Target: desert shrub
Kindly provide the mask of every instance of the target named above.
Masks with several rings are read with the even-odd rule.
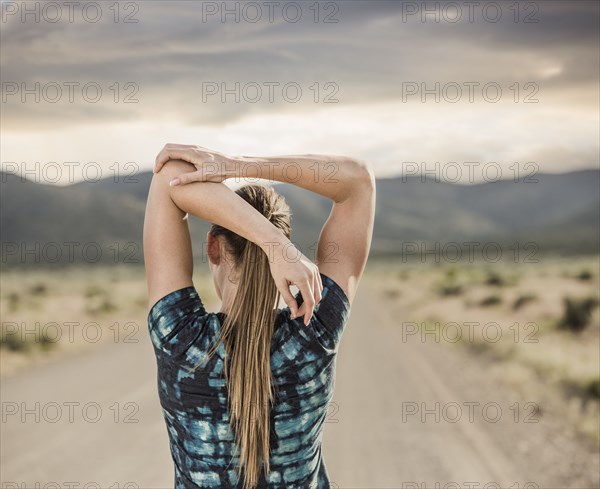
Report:
[[[520,296],[516,299],[515,300],[512,307],[515,311],[519,309],[528,303],[537,300],[537,296],[533,294],[525,294]]]
[[[10,312],[14,312],[19,308],[20,302],[20,297],[18,293],[16,292],[11,292],[8,296],[7,298],[8,302],[8,308]]]
[[[0,336],[0,346],[6,348],[11,351],[27,353],[25,352],[30,352],[33,346],[39,346],[42,350],[47,350],[55,346],[56,342],[45,333],[39,334],[39,340],[37,334],[33,339],[29,333],[25,339],[22,335],[13,331],[9,332],[3,330]]]
[[[50,337],[43,331],[42,331],[39,338],[39,343],[40,347],[44,350],[48,350],[56,346],[56,339],[54,339]]]
[[[451,296],[460,295],[463,291],[463,286],[460,284],[453,281],[444,281],[438,285],[438,291],[440,295],[445,296]]]
[[[437,292],[442,296],[453,296],[460,295],[464,291],[464,287],[458,279],[456,269],[452,268],[448,268],[445,272],[444,276],[436,285]]]
[[[485,284],[487,285],[496,286],[500,287],[506,285],[506,282],[504,278],[498,273],[494,271],[490,271],[492,272],[489,272],[485,280]]]
[[[583,331],[588,325],[593,311],[598,305],[598,300],[594,297],[590,297],[579,299],[565,297],[563,300],[564,310],[563,315],[559,321],[558,324],[559,329],[565,329],[577,333]]]
[[[116,306],[111,300],[108,296],[104,295],[103,296],[90,299],[86,305],[86,312],[95,315],[109,313],[118,310]]]
[[[111,299],[109,291],[97,285],[91,285],[86,288],[85,295],[86,299],[87,299],[85,308],[87,313],[94,315],[109,313],[118,309]]]
[[[408,279],[410,278],[410,274],[409,270],[404,269],[400,271],[399,271],[397,275],[398,278],[403,281]]]
[[[26,341],[22,341],[17,334],[5,334],[3,333],[0,338],[0,346],[4,347],[12,351],[21,352],[25,352],[30,350],[30,343]]]
[[[87,298],[91,298],[102,295],[106,293],[105,289],[97,285],[93,284],[94,285],[88,285],[85,290],[85,297]]]
[[[479,302],[479,306],[487,307],[500,304],[502,302],[502,298],[500,296],[496,295],[491,295],[487,297],[486,297]]]
[[[401,294],[400,290],[393,288],[394,289],[389,288],[384,291],[386,298],[393,299],[398,298]]]
[[[589,396],[596,399],[600,399],[600,378],[596,378],[591,380],[587,382],[584,388],[585,393]]]
[[[19,330],[15,331],[11,328],[9,329],[6,324],[2,324],[2,328],[0,336],[0,346],[8,349],[12,351],[23,352],[27,352],[30,348],[30,343],[24,340],[21,335]]]
[[[454,268],[449,268],[445,270],[445,277],[448,279],[455,279],[457,275],[457,270]]]
[[[37,283],[29,288],[29,291],[31,295],[36,296],[42,296],[46,294],[47,292],[47,288],[46,284],[42,283]]]
[[[594,277],[593,276],[592,272],[586,269],[579,272],[576,276],[577,279],[581,281],[588,281],[592,279]]]

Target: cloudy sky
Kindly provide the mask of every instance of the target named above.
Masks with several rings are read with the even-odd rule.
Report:
[[[94,180],[99,168],[103,176],[149,170],[156,154],[166,142],[202,145],[232,154],[263,154],[343,153],[369,160],[379,177],[437,169],[438,178],[464,182],[486,179],[513,178],[518,168],[520,178],[534,171],[555,173],[598,166],[599,100],[599,2],[553,1],[519,2],[455,2],[345,1],[333,2],[210,2],[190,1],[84,2],[73,8],[62,2],[2,2],[1,43],[2,112],[1,117],[1,158],[4,171],[27,173],[30,179],[63,184],[83,179]]]

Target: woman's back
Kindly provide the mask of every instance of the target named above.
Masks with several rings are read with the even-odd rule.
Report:
[[[159,396],[168,431],[175,471],[176,488],[213,488],[242,487],[236,472],[237,461],[233,434],[231,430],[224,368],[225,346],[221,344],[214,355],[206,361],[205,356],[218,338],[224,317],[223,313],[207,313],[196,289],[192,286],[177,290],[160,299],[152,308],[148,317],[148,325],[157,360]],[[350,302],[342,289],[331,277],[320,273],[323,286],[322,298],[316,307],[310,323],[305,327],[301,317],[291,321],[289,308],[279,309],[271,344],[271,368],[275,397],[270,412],[270,472],[266,479],[262,476],[257,488],[329,488],[329,478],[321,454],[322,432],[333,393],[335,374],[335,361],[341,337],[350,313]],[[297,293],[298,307],[302,302],[302,295]]]
[[[321,437],[333,391],[337,348],[368,257],[374,223],[375,205],[375,177],[368,164],[345,156],[311,155],[252,157],[234,157],[192,145],[166,145],[158,157],[149,194],[144,226],[144,252],[149,294],[149,327],[158,363],[158,386],[175,466],[175,486],[179,488],[233,488],[240,489],[273,488],[324,488],[329,486],[327,471],[321,457]],[[283,198],[271,187],[255,184],[244,185],[234,191],[222,183],[226,178],[261,178],[291,184],[331,200],[331,211],[319,234],[314,263],[291,242],[291,211]],[[193,256],[186,212],[212,224],[206,240],[206,254],[223,314],[207,313],[192,284]],[[288,307],[274,310],[281,296]],[[293,284],[300,292],[294,297],[289,288]],[[286,171],[292,165],[297,171]]]

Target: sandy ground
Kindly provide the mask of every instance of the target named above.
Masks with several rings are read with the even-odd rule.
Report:
[[[556,418],[531,409],[537,399],[525,399],[501,385],[491,382],[482,360],[460,350],[414,339],[404,341],[396,318],[385,308],[385,301],[363,286],[355,301],[337,361],[336,391],[323,436],[323,454],[334,488],[422,489],[435,487],[581,489],[599,487],[599,455]],[[2,488],[45,487],[62,487],[173,488],[173,475],[167,436],[156,391],[156,366],[149,339],[143,330],[138,344],[110,343],[17,373],[1,381],[2,423],[0,462]]]

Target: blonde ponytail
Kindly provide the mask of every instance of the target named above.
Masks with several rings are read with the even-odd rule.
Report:
[[[238,474],[244,477],[244,489],[252,489],[258,484],[262,465],[266,477],[269,471],[270,419],[270,409],[274,394],[271,377],[270,356],[271,343],[280,295],[271,274],[267,255],[259,246],[217,225],[213,225],[211,232],[215,235],[221,234],[225,235],[229,251],[234,257],[238,286],[231,308],[221,326],[221,336],[209,353],[209,358],[223,342],[226,348],[225,371],[230,410],[230,423],[234,433],[236,446],[239,456]],[[236,191],[276,226],[289,238],[291,229],[290,221],[291,213],[284,199],[270,187],[254,184],[242,187]]]

